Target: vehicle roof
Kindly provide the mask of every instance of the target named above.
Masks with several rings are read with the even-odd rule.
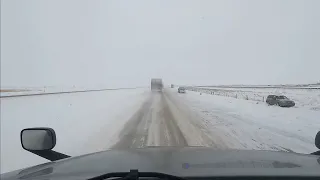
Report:
[[[278,97],[275,95],[268,95],[268,97]]]
[[[188,177],[193,176],[223,176],[246,175],[264,176],[277,175],[281,176],[285,175],[298,176],[320,176],[320,156],[281,152],[245,150],[216,150],[212,148],[189,147],[189,148],[168,147],[166,148],[150,148],[136,149],[112,150],[81,156],[71,158],[12,172],[2,175],[0,179],[32,179],[42,177],[45,179],[85,179],[107,173],[112,172],[126,172],[132,169],[137,169],[141,172],[160,172],[178,176]]]

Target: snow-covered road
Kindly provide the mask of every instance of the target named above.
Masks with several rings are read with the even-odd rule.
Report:
[[[45,126],[52,127],[57,132],[57,145],[54,150],[73,156],[110,149],[131,148],[141,148],[149,146],[205,146],[217,149],[248,149],[286,151],[290,151],[302,153],[308,153],[316,151],[314,144],[314,136],[320,129],[320,112],[301,108],[283,108],[268,106],[263,103],[232,98],[212,95],[189,91],[185,94],[179,94],[175,89],[166,89],[162,92],[152,92],[148,89],[138,89],[68,94],[1,99],[1,173],[45,162],[45,160],[23,150],[20,146],[19,133],[23,128],[39,126]]]
[[[156,92],[152,92],[141,107],[127,123],[122,130],[119,135],[120,139],[114,146],[114,148],[140,148],[148,146],[187,146],[187,143],[176,122],[169,107],[164,93]]]
[[[201,124],[199,120],[187,114],[185,110],[180,107],[181,101],[172,97],[176,94],[167,89],[163,92],[150,92],[146,100],[141,107],[132,117],[123,128],[119,135],[120,140],[111,148],[141,148],[149,146],[177,146],[181,147],[188,146],[211,146],[223,148],[223,144],[216,141],[217,138],[210,136]]]

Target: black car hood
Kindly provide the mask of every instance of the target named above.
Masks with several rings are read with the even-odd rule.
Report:
[[[234,176],[238,175],[261,176],[269,176],[273,175],[280,176],[320,176],[320,156],[281,152],[246,150],[215,150],[211,148],[190,147],[186,148],[178,148],[169,147],[165,148],[147,148],[141,149],[111,150],[70,158],[8,173],[2,174],[0,179],[85,179],[107,173],[112,172],[127,172],[131,169],[137,169],[141,172],[160,172],[178,176],[188,177],[195,176]]]

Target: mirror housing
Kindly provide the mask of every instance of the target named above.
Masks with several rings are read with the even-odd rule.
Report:
[[[315,141],[315,145],[319,150],[313,153],[310,154],[315,155],[316,155],[320,156],[320,131],[316,134]]]
[[[319,150],[320,148],[320,131],[319,131],[316,136],[315,139],[315,145]]]
[[[40,128],[31,128],[23,129],[20,134],[22,148],[28,151],[35,151],[50,150],[54,148],[56,144],[56,136],[55,131],[51,128],[42,128],[38,127]]]
[[[56,136],[55,131],[51,128],[41,127],[37,127],[39,128],[31,128],[23,129],[20,133],[20,138],[23,149],[51,161],[55,161],[67,158],[71,157],[67,155],[62,153],[51,150],[55,147],[56,143]]]

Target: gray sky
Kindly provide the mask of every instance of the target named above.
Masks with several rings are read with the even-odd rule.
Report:
[[[35,0],[1,0],[1,86],[41,86],[45,85],[62,86],[111,86],[121,87],[141,85],[149,85],[151,77],[162,77],[166,83],[191,84],[264,84],[293,83],[312,83],[320,80],[320,0],[314,0],[209,0],[143,0],[139,1],[125,0],[57,0],[53,1]]]

